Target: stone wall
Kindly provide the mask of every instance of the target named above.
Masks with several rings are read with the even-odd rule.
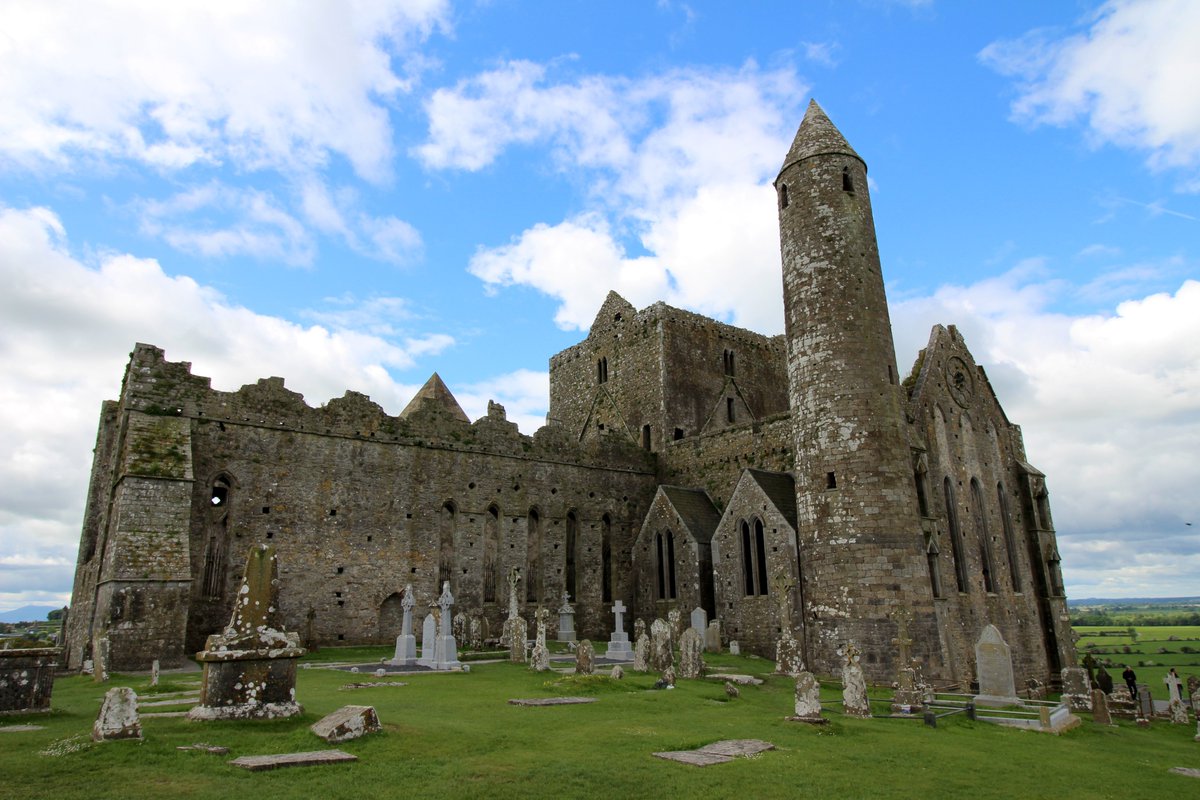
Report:
[[[54,672],[62,652],[57,648],[31,648],[24,649],[0,650],[0,715],[50,712]]]

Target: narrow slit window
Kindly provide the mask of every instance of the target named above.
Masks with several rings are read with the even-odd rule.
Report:
[[[842,188],[844,192],[850,193],[854,193],[854,188],[853,179],[849,171],[848,167],[843,167],[842,172]]]

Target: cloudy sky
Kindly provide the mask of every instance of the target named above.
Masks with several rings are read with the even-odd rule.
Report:
[[[474,419],[493,397],[531,434],[546,414],[548,355],[579,341],[609,288],[641,307],[659,299],[771,335],[782,330],[777,228],[771,185],[809,98],[815,96],[867,162],[900,364],[911,364],[934,322],[958,324],[1025,437],[1029,459],[1048,474],[1068,591],[1072,597],[1200,595],[1200,59],[1200,4],[1189,0],[962,3],[945,0],[812,0],[794,3],[381,0],[218,3],[2,0],[0,4],[0,524],[0,608],[68,601],[100,401],[115,397],[133,343],[155,343],[224,390],[277,374],[315,406],[352,388],[395,412],[437,370]]]

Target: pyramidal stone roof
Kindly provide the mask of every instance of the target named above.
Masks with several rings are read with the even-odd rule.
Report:
[[[407,418],[417,411],[426,401],[435,403],[440,405],[454,417],[469,423],[469,419],[453,395],[435,371],[398,416],[402,418]]]
[[[790,165],[816,155],[839,154],[848,155],[863,161],[828,117],[814,98],[810,103],[781,168],[781,173]]]

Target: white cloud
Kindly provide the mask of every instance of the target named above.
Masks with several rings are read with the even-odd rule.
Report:
[[[494,400],[504,406],[507,419],[517,424],[522,433],[532,434],[545,424],[549,395],[549,373],[524,369],[453,389],[453,393],[470,419],[475,420],[486,415],[488,400]]]
[[[399,412],[419,386],[398,384],[388,371],[413,367],[417,359],[440,352],[454,342],[446,333],[412,331],[403,299],[378,298],[355,316],[342,305],[346,317],[307,327],[231,305],[219,293],[186,277],[168,277],[156,261],[115,253],[102,254],[94,264],[83,263],[71,254],[63,224],[46,208],[0,209],[0,319],[0,373],[0,452],[0,538],[8,561],[0,564],[0,599],[63,601],[39,594],[36,586],[69,586],[101,401],[117,397],[128,351],[139,341],[163,346],[169,359],[193,361],[193,373],[211,377],[217,388],[230,390],[268,375],[281,375],[314,406],[351,388],[369,395],[391,413]]]
[[[366,257],[394,264],[406,264],[418,257],[422,250],[423,244],[420,234],[412,225],[393,216],[374,217],[362,211],[357,192],[347,186],[332,192],[323,182],[311,176],[299,189],[301,211],[309,222],[322,232],[339,236],[355,252]]]
[[[1027,265],[1000,277],[968,286],[944,286],[931,297],[894,302],[892,312],[899,362],[914,358],[933,322],[957,323],[978,362],[984,366],[1009,417],[1023,426],[1029,459],[1047,474],[1070,593],[1083,596],[1123,595],[1122,580],[1144,588],[1148,575],[1154,574],[1155,594],[1195,594],[1200,547],[1189,521],[1200,521],[1200,499],[1194,490],[1200,479],[1200,368],[1200,282],[1186,279],[1174,294],[1160,293],[1121,303],[1108,314],[1075,317],[1049,312],[1050,303],[1080,289],[1047,279],[1038,267]],[[1124,557],[1087,556],[1102,551],[1106,541],[1121,541]]]
[[[1083,118],[1094,141],[1146,150],[1153,166],[1193,168],[1200,164],[1200,94],[1193,89],[1194,78],[1200,71],[1200,5],[1190,0],[1109,0],[1085,21],[1086,30],[1066,36],[1057,31],[1035,30],[1018,39],[993,42],[979,54],[984,63],[1021,81],[1012,111],[1017,120],[1064,126]]]
[[[782,330],[782,310],[777,299],[766,300],[752,286],[759,279],[777,283],[778,251],[773,195],[769,186],[794,131],[805,89],[792,71],[764,72],[751,63],[736,71],[677,70],[637,80],[591,77],[572,83],[550,83],[547,67],[515,61],[435,93],[428,103],[430,139],[414,151],[430,168],[483,169],[514,143],[549,146],[554,164],[564,171],[585,176],[592,208],[568,221],[532,226],[508,244],[482,250],[473,258],[469,269],[491,287],[528,284],[561,301],[555,320],[562,327],[586,328],[608,289],[616,289],[637,305],[664,298],[765,331]]]
[[[434,30],[447,27],[448,0],[357,0],[347,3],[301,2],[242,2],[230,4],[185,0],[164,4],[150,0],[83,0],[57,3],[17,2],[0,6],[0,73],[22,78],[0,81],[0,157],[33,168],[90,160],[131,159],[159,169],[176,170],[197,163],[232,163],[244,169],[310,170],[336,155],[348,160],[360,177],[376,181],[390,174],[392,143],[386,103],[410,89],[421,57],[410,50]]]

